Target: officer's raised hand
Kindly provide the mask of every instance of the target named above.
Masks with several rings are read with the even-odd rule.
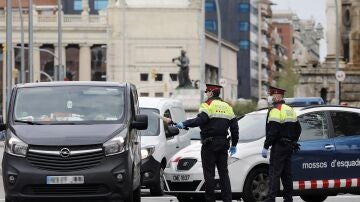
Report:
[[[236,146],[231,146],[229,150],[230,156],[234,155],[237,151],[237,150]]]
[[[178,122],[180,123],[176,123],[175,127],[177,127],[179,129],[185,129],[186,128],[182,122]]]
[[[262,156],[263,158],[267,158],[268,150],[264,148],[263,148],[262,152]]]

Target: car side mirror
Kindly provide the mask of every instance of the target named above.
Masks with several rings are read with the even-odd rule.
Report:
[[[147,115],[139,114],[140,115],[135,115],[135,119],[131,122],[131,126],[134,128],[138,129],[139,130],[146,130],[148,126],[148,117]]]
[[[173,126],[168,126],[166,134],[167,139],[168,138],[178,135],[180,131],[179,130],[179,129]]]

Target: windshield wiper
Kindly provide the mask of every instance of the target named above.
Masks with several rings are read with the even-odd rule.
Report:
[[[65,122],[52,122],[46,124],[48,125],[91,125],[91,123],[87,122],[67,122],[63,121]]]
[[[25,123],[31,125],[44,125],[44,124],[37,122],[22,120],[14,120],[14,122]]]

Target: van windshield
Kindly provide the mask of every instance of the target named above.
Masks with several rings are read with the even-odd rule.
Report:
[[[50,124],[65,123],[98,122],[111,123],[118,122],[123,119],[125,110],[124,101],[124,88],[120,87],[86,86],[55,86],[51,87],[46,86],[42,87],[18,88],[14,108],[14,114],[13,118],[15,122],[30,123],[45,123]]]
[[[145,130],[141,130],[140,133],[141,136],[156,136],[160,134],[160,123],[159,118],[154,114],[158,114],[160,113],[159,110],[151,108],[140,108],[140,113],[148,116],[148,128]]]

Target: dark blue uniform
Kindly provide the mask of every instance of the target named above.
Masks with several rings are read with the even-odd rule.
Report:
[[[284,197],[284,202],[291,202],[293,201],[292,197],[293,185],[291,169],[291,159],[294,147],[299,138],[301,131],[301,127],[299,122],[297,119],[295,111],[290,107],[284,104],[284,101],[279,103],[275,103],[273,108],[269,111],[266,127],[266,139],[264,144],[264,148],[267,149],[271,146],[270,162],[269,169],[269,189],[267,197],[265,201],[268,202],[274,202],[277,194],[280,188],[280,179],[282,180]]]
[[[187,120],[183,122],[185,127],[200,127],[201,131],[202,146],[201,151],[202,166],[206,185],[206,201],[211,202],[215,202],[215,197],[214,193],[215,185],[215,166],[217,167],[220,179],[222,198],[224,202],[232,202],[232,195],[230,181],[228,174],[227,162],[228,156],[228,150],[230,146],[229,141],[227,138],[229,127],[231,134],[231,142],[232,146],[236,146],[239,138],[238,125],[237,120],[233,112],[232,108],[218,97],[210,98],[206,103],[202,104],[200,108],[199,113],[196,118]]]

